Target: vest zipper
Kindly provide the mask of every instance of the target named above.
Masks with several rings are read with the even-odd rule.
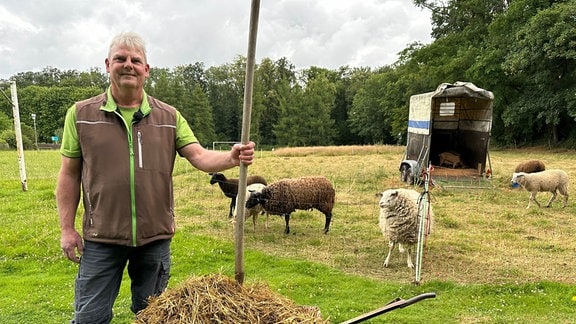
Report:
[[[142,150],[143,146],[142,139],[142,135],[140,130],[137,131],[138,150],[138,164],[139,168],[143,168],[143,155]]]
[[[133,136],[130,134],[128,138],[129,142],[129,147],[130,163],[129,167],[130,171],[130,193],[131,201],[132,235],[132,244],[134,247],[137,246],[137,228],[136,205],[135,198],[136,194],[135,193],[135,168],[134,153]]]
[[[132,242],[132,246],[137,246],[137,220],[136,213],[135,190],[135,160],[134,152],[133,137],[132,133],[129,128],[135,129],[133,128],[134,121],[130,122],[124,120],[122,116],[116,110],[116,114],[124,121],[124,124],[127,130],[129,151],[129,162],[130,190],[131,206]]]
[[[92,227],[93,227],[93,210],[91,201],[90,196],[90,192],[87,192],[86,194],[88,203],[88,207],[89,221],[89,226]]]

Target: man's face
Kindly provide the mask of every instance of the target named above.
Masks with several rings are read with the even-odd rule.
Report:
[[[142,88],[146,78],[149,76],[149,66],[146,62],[144,54],[140,51],[121,46],[117,46],[111,51],[110,56],[105,61],[106,67],[106,71],[110,76],[110,81],[112,85],[119,89],[127,89],[132,88],[137,89]]]

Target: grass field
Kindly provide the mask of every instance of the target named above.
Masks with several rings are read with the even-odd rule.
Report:
[[[526,150],[492,150],[490,156],[493,172],[490,189],[432,188],[431,193],[435,217],[434,231],[428,239],[424,254],[421,285],[413,285],[414,272],[406,267],[405,259],[395,254],[388,269],[382,267],[388,245],[377,227],[378,209],[375,193],[389,188],[406,186],[400,182],[398,169],[404,147],[390,146],[286,149],[258,152],[255,164],[249,167],[249,173],[263,175],[271,182],[281,178],[320,174],[330,178],[336,189],[336,202],[331,230],[327,235],[322,234],[324,216],[317,211],[298,211],[292,215],[290,235],[283,234],[284,220],[271,215],[269,229],[264,228],[264,216],[260,217],[255,234],[248,222],[245,228],[245,282],[265,282],[274,290],[299,304],[319,306],[324,317],[335,324],[382,306],[397,297],[407,299],[421,293],[435,292],[438,297],[378,316],[368,323],[422,323],[573,323],[576,316],[576,261],[574,185],[570,188],[569,207],[561,208],[560,198],[549,208],[527,207],[529,194],[521,189],[511,189],[509,181],[514,167],[521,161],[537,158],[544,161],[548,169],[562,168],[573,178],[576,174],[574,151],[553,151],[537,148]],[[25,151],[28,190],[23,193],[20,182],[17,153],[0,151],[0,292],[0,323],[66,323],[72,316],[73,281],[78,267],[61,256],[54,191],[60,156],[56,151]],[[209,175],[196,170],[179,158],[174,171],[177,222],[178,228],[173,247],[173,264],[170,288],[174,288],[190,276],[218,273],[234,277],[234,228],[227,218],[229,201],[217,187],[209,184]],[[129,310],[129,282],[125,279],[115,307],[115,323],[130,323],[134,320]],[[239,175],[236,169],[224,173],[231,178]],[[539,193],[539,201],[544,203],[550,194]]]

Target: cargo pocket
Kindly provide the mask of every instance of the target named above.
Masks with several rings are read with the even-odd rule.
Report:
[[[161,263],[155,288],[154,289],[154,295],[159,296],[167,287],[170,276],[170,255],[168,254],[161,262]]]

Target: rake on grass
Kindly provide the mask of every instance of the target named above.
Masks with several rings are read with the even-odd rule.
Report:
[[[406,300],[399,298],[393,300],[387,304],[379,308],[361,315],[359,316],[341,323],[342,324],[348,324],[359,323],[385,313],[399,308],[403,308],[410,305],[420,301],[424,299],[437,297],[435,293],[424,293]]]

